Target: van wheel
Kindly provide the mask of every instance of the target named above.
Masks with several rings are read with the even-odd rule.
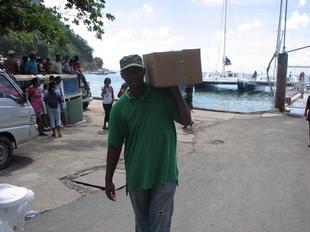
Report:
[[[2,169],[6,168],[8,164],[9,164],[12,158],[12,154],[13,150],[11,141],[6,137],[2,136],[0,136],[0,169]]]

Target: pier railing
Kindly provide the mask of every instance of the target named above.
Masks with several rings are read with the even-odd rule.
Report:
[[[310,66],[288,66],[288,71],[287,69],[288,77],[288,81],[289,81],[294,84],[290,86],[288,86],[286,94],[287,96],[287,102],[286,102],[289,107],[298,108],[305,108],[307,99],[310,93]]]

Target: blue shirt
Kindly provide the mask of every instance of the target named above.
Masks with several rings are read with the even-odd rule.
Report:
[[[26,63],[25,68],[25,72],[31,74],[37,74],[38,72],[37,68],[37,64],[35,60],[28,60]]]

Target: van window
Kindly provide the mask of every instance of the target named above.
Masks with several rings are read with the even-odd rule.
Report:
[[[21,97],[19,93],[11,83],[2,75],[0,75],[0,98],[10,98],[18,102],[22,101],[21,100]]]

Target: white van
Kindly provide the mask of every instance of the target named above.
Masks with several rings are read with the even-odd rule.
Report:
[[[6,168],[12,158],[13,149],[35,137],[38,135],[36,122],[36,118],[35,113],[32,107],[28,101],[26,96],[19,87],[10,77],[4,70],[0,69],[0,169]]]

